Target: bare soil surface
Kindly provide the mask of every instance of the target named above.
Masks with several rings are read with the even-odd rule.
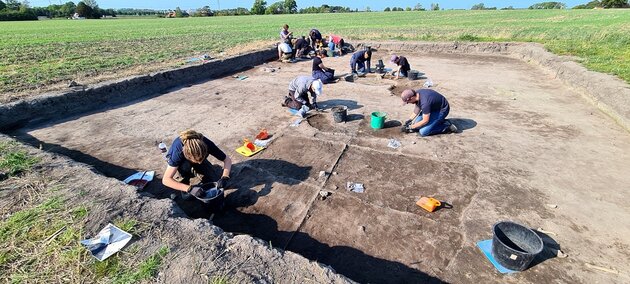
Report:
[[[356,281],[376,283],[417,283],[436,282],[471,283],[522,283],[577,282],[628,283],[630,267],[630,217],[629,175],[630,137],[626,131],[545,70],[510,57],[492,55],[418,54],[406,54],[413,69],[420,70],[451,103],[450,119],[462,132],[425,138],[399,132],[401,122],[408,118],[414,106],[402,106],[398,95],[404,88],[420,88],[425,81],[380,79],[372,74],[353,83],[343,81],[326,86],[318,104],[325,109],[295,127],[288,126],[297,119],[279,105],[293,76],[311,73],[311,61],[289,64],[273,62],[241,73],[249,77],[241,82],[231,76],[175,89],[158,97],[42,125],[32,125],[13,133],[18,139],[91,165],[107,176],[123,179],[138,170],[156,170],[159,174],[142,195],[166,200],[172,191],[161,186],[160,177],[166,166],[155,144],[162,140],[169,144],[181,129],[192,128],[204,133],[236,161],[225,212],[214,216],[213,222],[226,231],[263,238],[274,247],[284,248],[333,267],[338,272]],[[505,219],[553,232],[549,245],[558,246],[570,257],[554,258],[544,253],[529,270],[511,275],[500,275],[474,245],[479,241],[492,238],[492,225]],[[248,159],[234,152],[244,137],[252,138],[263,127],[273,134],[274,142],[261,153]],[[453,206],[430,214],[414,204],[422,196],[432,196]],[[194,201],[175,200],[189,217],[210,217]],[[349,56],[324,59],[324,64],[337,70],[337,74],[347,73]],[[370,129],[370,116],[375,110],[388,113],[386,129]],[[330,107],[348,105],[349,122],[334,123]],[[365,183],[365,193],[348,192],[345,188],[346,182]],[[392,54],[380,49],[373,57],[386,61]],[[403,144],[398,150],[386,147],[392,137]],[[320,189],[333,193],[324,200],[317,198]],[[278,68],[275,73],[263,70],[272,66]],[[320,179],[321,170],[332,174]]]

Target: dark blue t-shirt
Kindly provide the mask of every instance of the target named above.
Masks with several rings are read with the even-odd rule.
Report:
[[[420,111],[424,114],[428,114],[438,112],[443,113],[451,109],[450,108],[449,104],[445,97],[439,93],[431,89],[420,89],[415,92],[420,93],[420,100],[416,104],[416,111]]]
[[[184,156],[183,151],[183,144],[179,136],[173,142],[168,152],[167,153],[168,165],[174,167],[179,167],[183,162],[187,160]],[[208,154],[216,158],[217,160],[224,161],[227,155],[217,147],[214,143],[204,136],[203,140],[207,146],[208,150]],[[206,156],[204,159],[208,158]]]

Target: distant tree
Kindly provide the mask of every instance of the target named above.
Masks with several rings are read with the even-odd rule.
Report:
[[[7,0],[5,5],[7,10],[19,10],[21,3],[16,0]]]
[[[295,0],[285,0],[284,3],[284,13],[291,14],[297,13],[297,4]]]
[[[407,7],[406,6],[405,11],[412,11],[412,8],[411,7]]]
[[[388,12],[391,11],[390,7],[386,7],[384,10],[384,12]]]
[[[84,17],[86,18],[91,17],[93,10],[90,6],[87,5],[82,1],[77,4],[75,11],[80,17]]]
[[[66,3],[62,5],[59,9],[59,15],[63,17],[71,17],[76,10],[77,7],[74,2],[66,2]]]
[[[195,11],[192,15],[194,17],[207,17],[213,15],[209,6],[203,6]]]
[[[265,14],[283,14],[284,12],[284,2],[275,2],[267,7],[265,11]]]
[[[96,9],[98,8],[98,4],[97,4],[96,0],[83,0],[82,2],[86,3],[84,4],[86,5],[92,8],[92,9]]]
[[[598,7],[602,7],[602,3],[598,0],[595,0],[591,1],[586,4],[576,5],[578,6],[573,7],[573,9],[593,9]]]
[[[185,17],[184,14],[185,13],[180,7],[176,7],[175,12],[175,17],[177,18],[181,18]]]
[[[512,6],[508,6],[508,7],[501,8],[501,10],[514,10],[516,9]]]
[[[2,10],[6,8],[6,4],[4,2],[0,1],[0,10]]]
[[[371,9],[368,5],[365,10],[367,12],[371,12]]]
[[[476,4],[471,7],[471,10],[485,10],[485,4],[483,3],[478,3],[480,4]]]
[[[626,8],[630,6],[627,0],[602,0],[601,3],[602,7],[607,8]]]
[[[418,3],[414,6],[413,11],[423,11],[425,10],[421,4],[419,3]]]
[[[566,4],[559,2],[540,2],[542,3],[537,3],[533,5],[532,5],[527,9],[564,9],[566,8]]]
[[[252,14],[261,15],[265,14],[266,5],[267,5],[266,1],[262,0],[255,0],[255,1],[251,10],[251,12]]]
[[[439,4],[437,3],[431,3],[431,10],[436,11],[440,10]]]

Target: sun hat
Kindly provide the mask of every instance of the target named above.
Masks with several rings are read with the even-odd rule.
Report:
[[[313,81],[313,82],[311,86],[316,96],[319,96],[323,94],[323,84],[321,80],[320,79]]]
[[[392,63],[396,63],[396,61],[400,58],[396,55],[392,55],[390,61]]]

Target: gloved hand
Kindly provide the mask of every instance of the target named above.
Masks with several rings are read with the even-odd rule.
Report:
[[[217,182],[217,188],[219,189],[223,189],[227,187],[228,182],[230,178],[229,176],[224,176],[222,177]]]
[[[412,133],[415,131],[409,126],[411,125],[405,125],[401,127],[401,132],[406,133]]]
[[[405,121],[404,126],[410,126],[412,122],[412,119],[408,119],[410,120]]]
[[[187,192],[192,195],[196,197],[202,197],[204,193],[204,190],[201,186],[197,185],[192,185],[188,188]]]

